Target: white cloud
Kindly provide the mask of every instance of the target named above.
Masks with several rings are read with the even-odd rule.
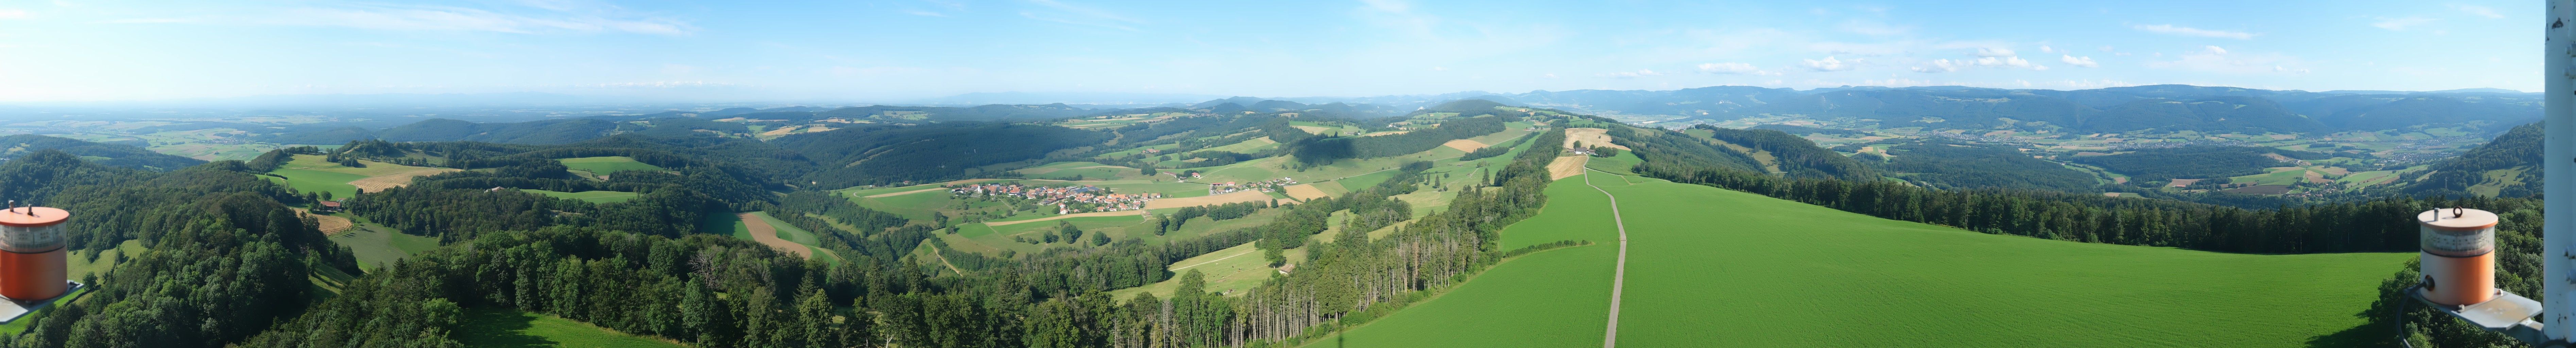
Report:
[[[2056,53],[2052,46],[2045,45],[2040,45],[2040,51],[2044,53]]]
[[[2000,48],[1981,48],[1976,49],[1975,55],[1981,57],[2000,57],[2013,56],[2017,54],[2013,50]]]
[[[1744,75],[1775,76],[1780,75],[1780,73],[1764,71],[1753,65],[1745,63],[1733,62],[1727,63],[1708,63],[1700,64],[1696,67],[1702,72],[1716,74],[1735,74]]]
[[[2205,46],[2203,50],[2183,53],[2170,60],[2151,61],[2146,64],[2149,68],[2240,74],[2302,73],[2307,71],[2303,60],[2275,53],[2260,53],[2230,52],[2217,46]]]
[[[1954,72],[1964,67],[1970,66],[1969,62],[1946,59],[1936,59],[1926,63],[1926,65],[1918,66],[1911,68],[1913,72],[1933,73]]]
[[[2204,51],[2211,54],[2220,55],[2224,55],[2228,53],[2228,51],[2218,46],[2204,46]]]
[[[1982,57],[1975,60],[1975,64],[1981,66],[2029,67],[2033,66],[2029,61],[2015,56],[2008,56],[2006,57]]]
[[[1832,56],[1829,56],[1821,60],[1802,59],[1804,66],[1811,70],[1828,72],[1833,71],[1841,71],[1853,69],[1854,66],[1838,59]],[[1857,58],[1854,62],[1858,62]]]
[[[29,17],[29,13],[22,9],[0,9],[0,19],[24,19]]]
[[[2471,5],[2452,5],[2453,8],[2466,13],[2491,18],[2503,18],[2505,17],[2491,8],[2483,6]]]
[[[2252,39],[2256,34],[2235,31],[2211,30],[2177,26],[2166,24],[2158,24],[2156,25],[2133,25],[2134,29],[2155,33],[2190,36],[2229,38],[2244,40]]]
[[[2411,17],[2391,18],[2381,17],[2378,21],[2371,24],[2371,26],[2393,31],[2401,31],[2405,30],[2409,27],[2429,23],[2438,19],[2409,16]]]
[[[2077,57],[2069,55],[2061,55],[2061,62],[2070,65],[2089,68],[2094,68],[2100,65],[2089,57]]]
[[[2111,52],[2115,50],[2115,47],[2110,45],[2105,45],[2098,48],[2099,51],[2107,52]]]
[[[1599,75],[1604,77],[1625,78],[1632,78],[1648,76],[1658,76],[1665,75],[1665,73],[1658,72],[1647,69],[1641,69],[1633,72],[1625,71]]]
[[[1543,75],[1544,77],[1552,79],[1558,78],[1557,74],[1549,73]]]

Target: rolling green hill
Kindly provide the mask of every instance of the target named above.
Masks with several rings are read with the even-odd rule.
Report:
[[[1862,346],[2013,347],[2222,347],[2351,346],[2387,335],[2361,325],[2381,279],[2402,266],[2411,253],[2256,255],[2043,240],[1887,220],[1717,188],[1595,173],[1588,180],[1619,197],[1631,240],[1618,342],[1625,346],[1857,347]],[[1580,254],[1613,249],[1612,244],[1544,252],[1507,262],[1452,293],[1311,346],[1503,347],[1583,346],[1599,342],[1603,311],[1579,304],[1604,301],[1609,260],[1585,259]],[[1583,226],[1556,226],[1547,232],[1526,232],[1554,221],[1582,219],[1606,225],[1601,199],[1577,177],[1553,183],[1546,211],[1505,233],[1505,245],[1564,236],[1515,237],[1585,230]]]

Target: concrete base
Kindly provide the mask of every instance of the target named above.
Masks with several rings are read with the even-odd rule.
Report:
[[[65,281],[68,287],[63,296],[52,298],[28,301],[15,299],[1,298],[7,301],[0,301],[0,324],[10,323],[22,318],[33,312],[50,307],[54,301],[66,296],[77,296],[85,285],[74,281]]]

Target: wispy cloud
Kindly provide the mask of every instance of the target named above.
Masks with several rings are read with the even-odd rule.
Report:
[[[2015,56],[2016,52],[2010,49],[1998,48],[1981,48],[1976,49],[1974,55],[1981,57],[2002,57]]]
[[[2099,64],[2089,57],[2079,57],[2068,55],[2061,55],[2061,62],[2069,65],[2090,68],[2099,67]]]
[[[176,23],[258,25],[314,26],[403,31],[476,31],[529,34],[559,32],[591,33],[616,32],[669,35],[686,35],[696,29],[683,21],[658,17],[612,15],[614,8],[598,8],[563,11],[565,3],[535,2],[529,5],[543,11],[499,11],[464,7],[375,5],[328,8],[312,7],[273,9],[252,9],[238,13],[223,13],[186,17],[133,18],[109,20],[103,23],[124,24]]]
[[[2439,19],[2416,17],[2410,16],[2401,18],[2388,18],[2384,17],[2378,18],[2378,21],[2372,23],[2371,26],[2393,31],[2403,31],[2410,27],[2430,23]]]
[[[1777,76],[1782,74],[1763,70],[1751,64],[1736,62],[1728,62],[1726,63],[1706,63],[1700,64],[1696,67],[1703,73],[1720,74],[1754,75],[1761,76]]]
[[[0,9],[0,19],[24,19],[29,17],[29,13],[25,10],[21,9]]]
[[[1802,65],[1811,70],[1823,72],[1852,70],[1855,66],[1850,63],[1856,63],[1860,59],[1856,59],[1852,62],[1846,62],[1838,59],[1832,56],[1828,56],[1820,60],[1806,59],[1802,59]]]
[[[2469,14],[2481,16],[2489,18],[2504,18],[2504,16],[2493,9],[2488,7],[2475,5],[2450,5],[2455,9]]]
[[[2236,31],[2212,30],[2178,26],[2166,24],[2158,24],[2154,25],[2133,25],[2133,29],[2155,33],[2177,35],[2207,37],[2230,38],[2244,40],[2249,40],[2258,34]]]

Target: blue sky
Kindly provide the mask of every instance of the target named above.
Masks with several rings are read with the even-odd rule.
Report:
[[[468,1],[424,3],[307,1],[180,2],[0,0],[0,101],[140,100],[290,94],[551,92],[719,101],[805,100],[892,101],[974,92],[1139,92],[1294,97],[1588,89],[1672,89],[1720,85],[1808,88],[1848,85],[1938,85],[2062,89],[2172,83],[2282,89],[2432,90],[2481,87],[2538,90],[2539,2],[2529,1],[2422,2],[2118,1],[1730,2],[1290,1],[1113,2],[1092,0],[735,2]]]

